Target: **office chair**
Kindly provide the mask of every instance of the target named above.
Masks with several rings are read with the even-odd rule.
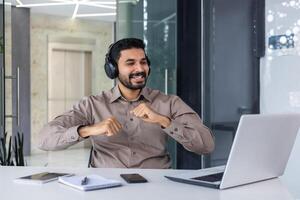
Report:
[[[92,154],[93,150],[93,146],[91,146],[89,158],[88,164],[88,168],[89,168],[93,167],[91,165]]]

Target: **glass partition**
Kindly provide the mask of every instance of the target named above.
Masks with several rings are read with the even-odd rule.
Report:
[[[92,2],[88,5],[80,4],[76,14],[76,2],[72,5],[62,5],[49,6],[50,0],[22,1],[22,5],[17,1],[7,1],[5,7],[5,30],[5,51],[5,76],[2,63],[1,66],[1,108],[1,118],[6,124],[1,123],[1,131],[4,127],[9,136],[20,132],[24,132],[24,143],[25,165],[32,166],[54,166],[87,167],[91,145],[88,140],[61,151],[43,151],[38,148],[38,134],[42,127],[57,115],[67,110],[80,99],[91,94],[97,94],[112,87],[113,82],[106,77],[103,66],[106,48],[112,42],[113,34],[115,15],[99,16],[94,14],[115,12],[115,6],[107,6],[107,8],[101,8],[97,6],[98,2]],[[7,114],[4,119],[4,107]]]
[[[4,2],[2,1],[0,1],[0,138],[2,137],[5,130],[5,98],[4,93],[5,95],[5,79],[4,60]]]
[[[103,66],[107,47],[113,42],[113,38],[118,38],[130,36],[143,38],[147,46],[147,51],[152,64],[152,70],[148,86],[169,94],[176,94],[176,0],[170,0],[162,2],[157,0],[149,1],[134,1],[118,2],[114,5],[114,0],[110,0],[111,6],[106,6],[105,10],[99,10],[99,5],[91,9],[83,6],[84,2],[80,5],[77,14],[73,13],[76,5],[68,5],[64,7],[48,6],[43,5],[51,0],[24,1],[22,6],[16,1],[7,1],[5,8],[5,69],[1,75],[1,120],[6,123],[2,125],[10,136],[19,131],[24,132],[25,152],[25,165],[34,166],[64,166],[87,167],[90,147],[90,142],[79,143],[66,150],[52,152],[41,151],[38,147],[38,134],[42,127],[57,114],[69,109],[73,104],[84,96],[98,94],[103,90],[111,89],[113,82],[106,77]],[[115,16],[97,17],[94,12],[118,13],[117,37],[114,35],[115,21]],[[169,150],[174,162],[173,167],[176,163],[176,144],[173,140],[169,142]],[[33,7],[25,5],[29,2],[40,5]],[[126,15],[125,20],[120,20],[122,15]],[[75,64],[84,63],[81,67]],[[84,76],[80,75],[78,71],[83,72]],[[24,124],[25,129],[18,124]],[[4,109],[7,113],[4,118]]]
[[[241,115],[259,113],[259,90],[258,86],[259,82],[259,75],[258,71],[259,67],[259,58],[255,53],[253,44],[256,39],[253,28],[264,22],[264,18],[256,19],[254,14],[262,5],[255,5],[255,1],[248,1],[230,0],[226,1],[220,0],[215,0],[211,1],[204,1],[204,35],[203,41],[204,45],[203,85],[203,119],[207,126],[209,126],[215,135],[215,149],[204,166],[217,166],[226,164]]]
[[[158,89],[167,94],[176,94],[176,43],[177,39],[176,34],[176,10],[177,0],[165,0],[163,3],[159,0],[139,0],[127,1],[119,0],[117,3],[117,10],[118,8],[117,16],[116,35],[117,39],[128,37],[135,37],[143,39],[147,47],[146,51],[151,63],[151,74],[147,86],[154,89]],[[174,168],[176,165],[176,142],[171,138],[168,146],[169,152],[172,158],[173,163],[172,164]]]

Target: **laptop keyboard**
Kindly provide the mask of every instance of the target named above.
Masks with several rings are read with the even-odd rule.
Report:
[[[214,174],[203,176],[192,178],[192,179],[204,181],[211,182],[221,181],[222,178],[224,173],[223,172],[221,173]]]

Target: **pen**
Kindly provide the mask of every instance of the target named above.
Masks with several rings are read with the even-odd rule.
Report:
[[[87,185],[88,183],[88,177],[86,175],[81,181],[81,185]]]

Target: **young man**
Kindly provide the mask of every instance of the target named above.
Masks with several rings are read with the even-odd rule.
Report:
[[[166,95],[157,90],[153,90],[145,87],[150,71],[150,62],[144,51],[145,46],[142,40],[134,38],[126,38],[118,41],[111,45],[105,59],[105,70],[109,78],[117,78],[118,82],[115,87],[96,96],[91,96],[82,100],[69,111],[57,117],[43,128],[40,133],[40,148],[44,150],[57,150],[66,148],[86,138],[91,140],[93,147],[91,166],[96,167],[154,168],[169,168],[171,165],[170,157],[166,149],[167,136],[170,136],[180,143],[188,150],[199,154],[211,152],[214,148],[214,143],[212,135],[209,129],[203,125],[198,115],[178,97],[174,95]]]

